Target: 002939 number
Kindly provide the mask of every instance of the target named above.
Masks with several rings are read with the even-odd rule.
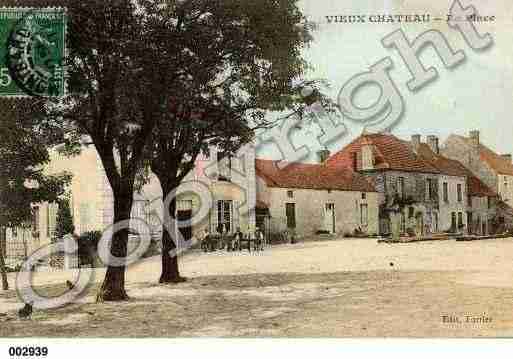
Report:
[[[24,347],[9,347],[9,356],[12,357],[18,358],[19,357],[46,357],[48,354],[48,348],[43,346],[44,347],[31,347],[28,346]]]

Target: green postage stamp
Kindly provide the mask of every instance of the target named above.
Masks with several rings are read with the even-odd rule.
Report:
[[[0,97],[40,96],[45,97],[53,97],[64,96],[66,90],[63,63],[66,53],[66,14],[65,9],[59,8],[0,8]]]

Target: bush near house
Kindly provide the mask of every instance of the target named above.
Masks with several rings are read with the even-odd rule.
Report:
[[[77,238],[78,252],[79,262],[80,266],[84,266],[99,267],[104,266],[98,254],[98,245],[100,241],[103,234],[102,231],[90,231],[84,233]],[[142,258],[145,258],[157,255],[161,253],[160,247],[158,242],[155,238],[151,238],[151,241],[148,250],[143,254]]]
[[[55,230],[51,239],[53,243],[56,243],[66,235],[70,234],[74,234],[75,228],[71,211],[69,200],[68,198],[63,198],[58,201],[58,209],[56,219],[56,223]],[[49,263],[51,267],[59,268],[63,268],[64,264],[64,253],[62,252],[60,253],[54,253],[49,259]]]
[[[150,244],[147,251],[143,254],[142,258],[146,258],[155,256],[161,254],[161,245],[160,241],[156,238],[152,237],[151,240]]]
[[[84,233],[77,238],[79,265],[89,265],[92,267],[96,267],[100,266],[100,260],[98,256],[98,244],[102,236],[102,231],[90,231]]]
[[[55,241],[60,238],[63,238],[67,234],[73,234],[75,230],[75,227],[73,223],[73,218],[71,212],[69,201],[68,199],[64,199],[59,202],[59,206],[57,214],[56,225],[53,241]]]
[[[5,268],[7,273],[12,273],[19,272],[21,268],[21,264],[16,265],[14,268],[7,266]]]

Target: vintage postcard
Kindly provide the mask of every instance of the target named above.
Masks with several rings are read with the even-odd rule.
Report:
[[[511,337],[513,333],[513,120],[513,3],[509,0],[343,0],[115,0],[0,0],[0,273],[0,338],[49,338],[442,338]],[[49,345],[6,345],[9,358],[51,356]]]

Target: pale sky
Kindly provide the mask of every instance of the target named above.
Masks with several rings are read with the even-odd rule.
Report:
[[[482,142],[500,153],[513,153],[513,41],[513,0],[461,0],[462,6],[475,5],[480,15],[493,15],[498,19],[491,23],[477,23],[476,28],[481,34],[490,33],[494,41],[494,46],[482,52],[476,52],[468,46],[459,32],[449,28],[446,22],[373,24],[327,24],[326,15],[376,14],[426,14],[443,17],[448,14],[452,1],[442,0],[302,0],[301,5],[305,14],[318,25],[312,45],[304,54],[314,69],[311,78],[327,78],[332,87],[331,92],[334,99],[345,82],[358,73],[368,71],[369,67],[385,57],[390,57],[395,64],[391,74],[392,78],[404,99],[406,111],[400,123],[392,132],[402,138],[409,138],[412,133],[419,133],[425,136],[431,134],[438,135],[442,143],[450,133],[466,135],[471,129],[480,129]],[[428,29],[437,29],[444,34],[454,50],[464,50],[466,61],[452,70],[446,70],[431,47],[423,51],[421,58],[426,67],[435,66],[439,74],[439,78],[415,93],[409,91],[405,83],[410,79],[410,74],[396,50],[383,48],[381,39],[399,28],[403,29],[410,41]],[[329,148],[333,152],[339,149],[361,133],[362,128],[344,118],[349,134]],[[315,141],[315,131],[304,131],[294,137],[295,146],[308,145],[314,152],[322,147]],[[281,159],[281,155],[274,145],[266,145],[258,151],[259,157]],[[370,89],[358,96],[368,97],[369,104],[377,100],[380,92]]]

